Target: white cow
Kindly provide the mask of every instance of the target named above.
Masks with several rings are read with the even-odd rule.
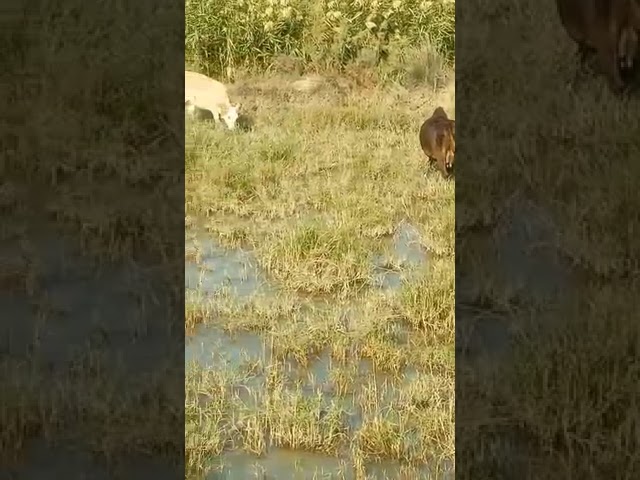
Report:
[[[233,105],[230,103],[226,87],[221,83],[202,74],[185,70],[185,106],[191,114],[195,113],[196,107],[205,110],[210,110],[217,124],[222,119],[230,130],[234,129],[237,121],[240,104]]]

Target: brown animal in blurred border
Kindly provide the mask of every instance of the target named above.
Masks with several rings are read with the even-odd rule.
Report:
[[[446,113],[442,107],[437,107],[434,111],[431,117],[426,120],[421,126],[419,134],[420,144],[423,151],[428,158],[430,162],[435,162],[443,177],[446,178],[450,176],[453,170],[455,155],[455,120],[449,119]]]
[[[623,80],[627,81],[637,69],[636,60],[638,59],[639,49],[638,50],[639,38],[638,33],[634,28],[626,27],[621,33],[618,48],[618,54],[620,61],[620,68],[623,75]]]
[[[598,69],[607,76],[611,89],[618,94],[625,88],[626,83],[622,76],[623,70],[634,62],[637,51],[637,32],[640,28],[640,5],[637,0],[556,0],[557,10],[562,24],[570,38],[577,43],[580,67],[584,68],[589,55],[596,54]]]

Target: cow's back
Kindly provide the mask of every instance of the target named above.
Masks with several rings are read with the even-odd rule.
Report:
[[[606,37],[612,21],[620,25],[628,21],[626,17],[629,12],[630,0],[555,0],[559,17],[563,26],[571,38],[578,43],[595,48]]]
[[[208,102],[215,101],[223,104],[228,103],[228,97],[226,87],[220,82],[198,72],[185,71],[185,101],[195,101],[204,99]]]
[[[439,136],[450,131],[452,121],[448,119],[448,116],[442,107],[438,107],[434,111],[431,117],[424,121],[419,132],[420,145],[426,155],[433,155],[437,149],[437,141]]]

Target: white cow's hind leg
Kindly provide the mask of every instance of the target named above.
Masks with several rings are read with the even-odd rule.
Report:
[[[216,128],[218,128],[222,122],[221,114],[222,114],[221,108],[217,105],[200,104],[199,108],[210,111],[212,113],[213,119],[216,125]]]

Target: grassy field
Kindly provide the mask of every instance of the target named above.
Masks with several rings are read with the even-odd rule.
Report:
[[[186,434],[188,479],[215,472],[222,478],[440,478],[451,468],[454,456],[454,185],[426,164],[416,136],[421,123],[438,104],[455,115],[454,73],[442,48],[425,42],[421,50],[396,50],[397,58],[374,66],[355,61],[327,65],[295,52],[279,52],[257,67],[242,56],[234,66],[229,96],[241,102],[253,121],[251,131],[228,132],[205,119],[186,121],[187,294],[185,325],[187,333]]]
[[[457,457],[470,471],[456,471],[460,478],[484,478],[515,475],[525,477],[528,468],[533,478],[608,478],[615,472],[638,472],[636,405],[638,325],[635,319],[639,244],[633,241],[638,227],[638,181],[640,144],[637,137],[639,98],[637,92],[625,98],[614,97],[602,77],[587,78],[572,91],[565,87],[576,75],[576,47],[562,28],[553,1],[530,2],[486,1],[467,2],[457,13],[457,63],[459,118],[463,123],[461,147],[472,160],[459,165],[456,182],[457,270],[473,275],[470,283],[483,286],[484,304],[498,304],[506,313],[506,323],[517,329],[528,323],[536,326],[515,340],[516,357],[493,366],[483,377],[474,366],[468,378],[458,371],[461,432],[457,435]],[[464,227],[485,227],[485,236],[491,240],[505,222],[508,201],[524,195],[537,204],[553,231],[540,243],[528,246],[540,260],[544,248],[559,252],[566,275],[559,284],[559,303],[551,304],[532,297],[534,281],[515,283],[496,278],[494,260],[505,252],[482,256]],[[491,445],[498,438],[519,446],[504,458]],[[526,458],[513,474],[503,473],[517,464],[518,453],[526,452]],[[522,211],[522,222],[535,223]]]

